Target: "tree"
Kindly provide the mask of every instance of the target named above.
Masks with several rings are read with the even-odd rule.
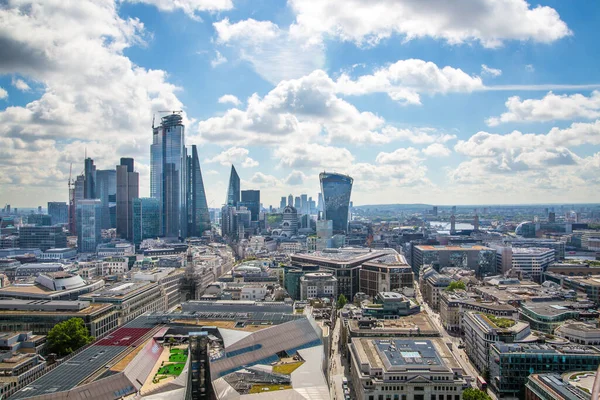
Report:
[[[93,340],[81,318],[72,318],[70,319],[59,323],[50,330],[47,337],[49,351],[55,353],[60,357],[67,355],[88,344]]]
[[[340,309],[344,307],[347,303],[347,301],[346,297],[342,294],[341,293],[338,297],[337,301],[337,305],[338,309]]]
[[[478,389],[472,388],[468,388],[463,391],[463,400],[491,400],[491,397],[485,393],[485,392]]]
[[[465,290],[466,288],[466,286],[464,282],[462,281],[452,281],[446,289],[446,291],[453,291],[459,289]]]

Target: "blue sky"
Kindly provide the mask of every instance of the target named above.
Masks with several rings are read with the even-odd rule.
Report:
[[[307,193],[316,199],[319,170],[333,170],[354,176],[353,202],[359,204],[423,202],[437,204],[597,202],[600,164],[600,47],[596,42],[600,5],[595,2],[476,0],[449,2],[441,0],[291,0],[287,1],[195,0],[82,1],[68,7],[59,0],[38,1],[10,0],[0,7],[0,138],[0,202],[26,207],[67,199],[66,183],[71,162],[75,174],[81,171],[86,150],[100,168],[112,168],[122,156],[136,157],[143,194],[148,194],[151,118],[161,110],[185,110],[187,145],[198,144],[209,204],[217,208],[224,200],[230,165],[235,164],[245,189],[261,189],[263,204],[278,205],[281,195]]]

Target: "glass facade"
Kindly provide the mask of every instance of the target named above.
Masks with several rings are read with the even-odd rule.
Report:
[[[101,241],[101,216],[102,204],[100,200],[85,199],[77,202],[77,220],[78,252],[83,253],[89,253],[96,252],[96,247]]]
[[[102,204],[102,210],[101,225],[102,229],[109,229],[115,227],[111,225],[110,212],[110,200],[116,196],[116,170],[98,170],[96,173],[96,192],[97,198],[101,200]]]
[[[154,238],[158,237],[160,232],[160,203],[158,199],[152,198],[135,198],[132,203],[133,211],[133,243],[137,246],[145,239]]]
[[[48,214],[50,215],[52,224],[63,224],[68,222],[68,206],[66,202],[48,202]]]
[[[242,204],[241,205],[246,207],[250,210],[251,214],[251,221],[258,221],[259,214],[260,210],[260,190],[245,190],[241,192],[241,200]]]
[[[187,187],[188,199],[187,205],[188,209],[188,235],[198,237],[202,236],[203,232],[211,229],[210,217],[207,202],[205,190],[196,146],[192,144],[191,151],[191,156],[188,156],[188,189]]]
[[[181,115],[175,113],[162,118],[160,127],[153,127],[153,143],[151,147],[151,197],[159,199],[161,210],[160,230],[161,236],[176,237],[187,237],[187,209],[186,205],[187,197],[187,183],[186,176],[187,158],[184,139],[184,128]]]
[[[328,173],[324,172],[319,175],[324,204],[324,219],[332,221],[334,233],[347,232],[349,207],[353,178],[342,174]]]
[[[226,205],[236,207],[240,200],[240,195],[241,185],[239,176],[236,171],[234,166],[232,165],[229,182],[226,203]]]

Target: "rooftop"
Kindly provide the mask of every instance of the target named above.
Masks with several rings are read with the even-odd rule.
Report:
[[[569,313],[573,313],[575,311],[569,307],[574,304],[567,302],[558,302],[554,301],[550,302],[527,302],[521,306],[539,315],[548,316],[557,316],[563,314]]]
[[[475,251],[488,250],[492,250],[491,248],[484,246],[476,244],[464,244],[460,245],[420,245],[414,246],[422,251],[468,251],[470,250]]]
[[[349,262],[357,262],[369,260],[383,256],[390,253],[379,251],[369,251],[369,249],[341,248],[343,249],[327,249],[320,251],[313,252],[309,254],[293,254],[291,258],[293,262],[295,258],[301,260],[326,261],[330,261],[342,263]]]
[[[565,345],[541,344],[510,344],[499,342],[497,342],[491,345],[496,348],[501,353],[528,353],[537,354],[541,353],[554,354],[562,354],[566,355],[568,354],[591,355],[600,356],[600,351],[597,347],[571,344]]]

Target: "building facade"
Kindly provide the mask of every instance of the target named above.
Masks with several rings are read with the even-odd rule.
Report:
[[[300,300],[307,300],[313,298],[325,298],[337,299],[337,280],[331,273],[321,272],[314,272],[312,273],[307,273],[300,277]]]
[[[187,191],[188,197],[187,205],[188,209],[188,236],[195,237],[201,237],[205,231],[211,230],[211,223],[201,169],[196,145],[191,145],[191,155],[188,155],[187,161],[188,163],[187,179],[188,185]]]
[[[96,246],[100,243],[102,238],[101,233],[101,220],[102,204],[100,200],[84,199],[77,202],[77,231],[78,241],[77,239],[78,252],[83,253],[92,253],[96,252]],[[66,243],[64,246],[53,246],[56,247],[66,247]]]
[[[122,238],[133,241],[133,199],[139,198],[139,174],[134,171],[134,160],[131,158],[121,158],[121,162],[116,168],[116,179],[117,183],[116,202],[116,224],[117,234]]]
[[[59,225],[55,225],[51,226],[22,226],[19,230],[19,246],[22,248],[37,248],[43,251],[53,248],[63,248],[67,247],[67,236],[63,229],[63,227]]]
[[[402,255],[394,254],[387,256],[363,263],[359,275],[360,282],[358,290],[374,298],[380,292],[396,291],[406,287],[414,287],[414,276],[411,268]]]
[[[138,247],[144,239],[157,238],[160,234],[160,203],[158,199],[152,198],[137,198],[132,200],[132,208],[133,218],[132,222],[133,228],[133,243]]]
[[[353,178],[349,176],[340,174],[323,172],[319,175],[321,190],[323,194],[324,208],[324,220],[332,220],[332,228],[335,233],[346,233],[348,228],[349,205],[350,201],[353,182]]]
[[[47,206],[48,208],[48,214],[50,215],[51,219],[53,225],[60,224],[66,224],[68,221],[68,206],[66,202],[48,202]]]

